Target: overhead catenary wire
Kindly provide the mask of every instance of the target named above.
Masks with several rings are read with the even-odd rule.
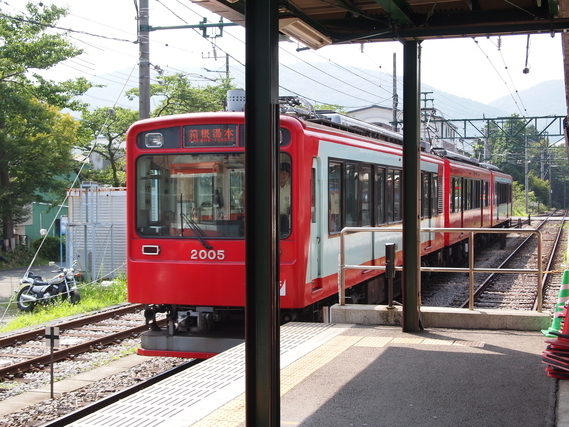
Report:
[[[521,115],[525,117],[525,115],[521,109],[517,101],[511,91],[507,81],[503,77],[498,70],[498,69],[489,56],[482,48],[478,42],[474,37],[473,39],[472,39],[478,48],[484,56],[487,59],[491,66],[497,74],[504,84],[506,86],[507,90],[519,111]]]

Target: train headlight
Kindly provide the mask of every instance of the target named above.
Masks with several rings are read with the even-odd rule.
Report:
[[[158,148],[163,146],[164,142],[164,138],[162,134],[160,133],[147,133],[145,136],[145,146],[148,148]]]

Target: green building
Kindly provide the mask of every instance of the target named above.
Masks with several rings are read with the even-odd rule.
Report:
[[[46,234],[50,236],[60,237],[61,227],[60,229],[61,218],[63,217],[64,226],[67,219],[68,211],[67,205],[52,206],[51,204],[34,202],[31,207],[30,218],[24,223],[20,224],[15,227],[15,233],[19,243],[29,245],[30,242],[39,238]]]

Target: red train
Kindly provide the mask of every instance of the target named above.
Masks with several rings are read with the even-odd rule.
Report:
[[[151,330],[143,334],[141,354],[164,354],[191,357],[208,357],[242,341],[245,292],[244,243],[244,113],[219,112],[186,114],[139,121],[130,128],[127,139],[128,209],[128,298],[131,302],[148,304],[146,315]],[[322,307],[333,304],[337,300],[339,233],[346,226],[400,227],[404,205],[402,190],[402,138],[399,134],[336,114],[302,116],[297,109],[290,109],[286,100],[280,120],[280,154],[282,185],[280,190],[281,238],[280,299],[282,320],[317,319]],[[491,167],[443,150],[434,150],[421,156],[422,227],[500,227],[509,225],[512,206],[512,178]],[[401,234],[389,233],[355,234],[348,237],[346,263],[384,265],[384,246],[388,242],[401,244]],[[425,265],[442,265],[459,261],[465,254],[463,235],[446,233],[421,233],[421,251]],[[383,274],[377,271],[351,270],[346,275],[347,301],[374,304],[384,301],[385,283]],[[160,329],[155,322],[155,314],[161,312],[167,314],[168,326]],[[402,262],[398,251],[397,262]]]

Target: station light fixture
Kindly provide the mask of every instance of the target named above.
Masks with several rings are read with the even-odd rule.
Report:
[[[279,31],[299,41],[314,50],[332,44],[332,40],[309,25],[300,19],[295,17],[288,18],[283,18],[279,20]]]

